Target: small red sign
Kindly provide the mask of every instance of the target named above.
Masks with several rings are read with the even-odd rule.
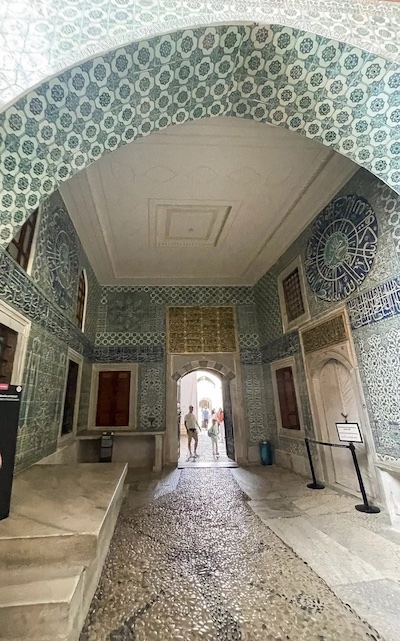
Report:
[[[9,384],[4,384],[6,383],[1,384],[0,382],[0,391],[4,391],[9,389]]]

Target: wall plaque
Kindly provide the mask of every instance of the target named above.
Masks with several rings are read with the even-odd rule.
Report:
[[[233,352],[237,351],[235,327],[234,307],[224,307],[170,307],[168,311],[168,352],[173,353],[200,353]]]
[[[305,352],[308,353],[322,349],[331,345],[343,342],[347,340],[347,335],[345,321],[343,315],[338,315],[306,331],[302,332],[302,340]]]
[[[360,428],[358,423],[336,423],[336,427],[339,441],[344,442],[351,442],[362,443],[363,441]]]

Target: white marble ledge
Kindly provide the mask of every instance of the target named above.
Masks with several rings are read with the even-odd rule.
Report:
[[[132,437],[161,436],[165,435],[165,431],[147,431],[147,432],[115,430],[104,430],[100,431],[96,430],[90,430],[76,434],[76,438],[79,440],[96,440],[101,438],[104,433],[112,433],[114,437]]]
[[[399,462],[385,461],[375,461],[375,466],[382,470],[393,474],[393,473],[400,476],[400,460]]]
[[[34,465],[17,476],[14,482],[12,495],[10,516],[0,522],[0,542],[15,537],[31,538],[39,535],[72,534],[90,534],[97,537],[102,528],[105,517],[120,487],[124,482],[128,466],[124,463],[83,463],[70,465],[56,464],[50,465],[46,464]]]

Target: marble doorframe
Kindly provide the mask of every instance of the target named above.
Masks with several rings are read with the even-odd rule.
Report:
[[[192,371],[200,370],[208,370],[229,381],[232,407],[232,415],[236,456],[236,462],[240,465],[248,464],[248,454],[247,433],[245,423],[244,406],[240,360],[237,353],[211,353],[206,355],[202,354],[167,354],[166,406],[166,427],[164,443],[164,465],[178,465],[177,395],[178,380],[184,375]]]
[[[369,417],[367,411],[356,354],[351,334],[350,325],[346,309],[343,307],[322,316],[312,322],[305,325],[301,328],[300,335],[306,330],[314,328],[332,318],[341,314],[345,323],[346,333],[346,339],[338,343],[307,353],[304,350],[303,340],[301,343],[307,384],[314,427],[315,436],[317,440],[328,440],[328,435],[325,425],[323,402],[320,386],[320,375],[325,364],[332,359],[337,361],[343,365],[349,373],[353,388],[356,392],[356,402],[358,413],[362,422],[362,432],[366,448],[368,472],[373,490],[373,494],[371,498],[380,503],[384,503],[384,492],[375,469],[376,453]],[[322,479],[331,485],[335,485],[334,476],[334,466],[331,448],[317,445],[321,464]]]

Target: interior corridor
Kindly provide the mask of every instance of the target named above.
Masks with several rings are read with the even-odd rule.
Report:
[[[324,581],[289,547],[255,513],[253,507],[267,509],[269,497],[276,509],[269,508],[269,517],[280,525],[306,514],[307,500],[313,502],[315,495],[305,487],[304,479],[276,468],[263,469],[247,470],[185,470],[172,472],[159,481],[141,479],[133,482],[120,514],[102,577],[79,641],[149,641],[154,639],[196,641],[282,640],[295,641],[371,641],[383,638],[335,595]],[[355,513],[350,499],[331,490],[319,494],[319,510],[330,512],[333,505],[341,506],[339,511],[361,524],[367,517]],[[390,634],[397,606],[392,593],[392,602],[386,604],[386,641],[399,638]],[[321,536],[315,547],[315,559],[328,555],[332,540],[321,551]],[[354,552],[348,556],[347,563],[359,577],[360,563]],[[382,537],[391,547],[393,569],[400,559],[398,546]],[[302,501],[303,511],[293,503],[282,505],[282,492],[291,492],[293,502]],[[298,537],[303,547],[311,544],[302,527]],[[339,565],[332,569],[336,578],[342,572],[345,581],[346,568]],[[385,527],[383,514],[373,521],[378,530]],[[383,604],[376,603],[375,615]]]

